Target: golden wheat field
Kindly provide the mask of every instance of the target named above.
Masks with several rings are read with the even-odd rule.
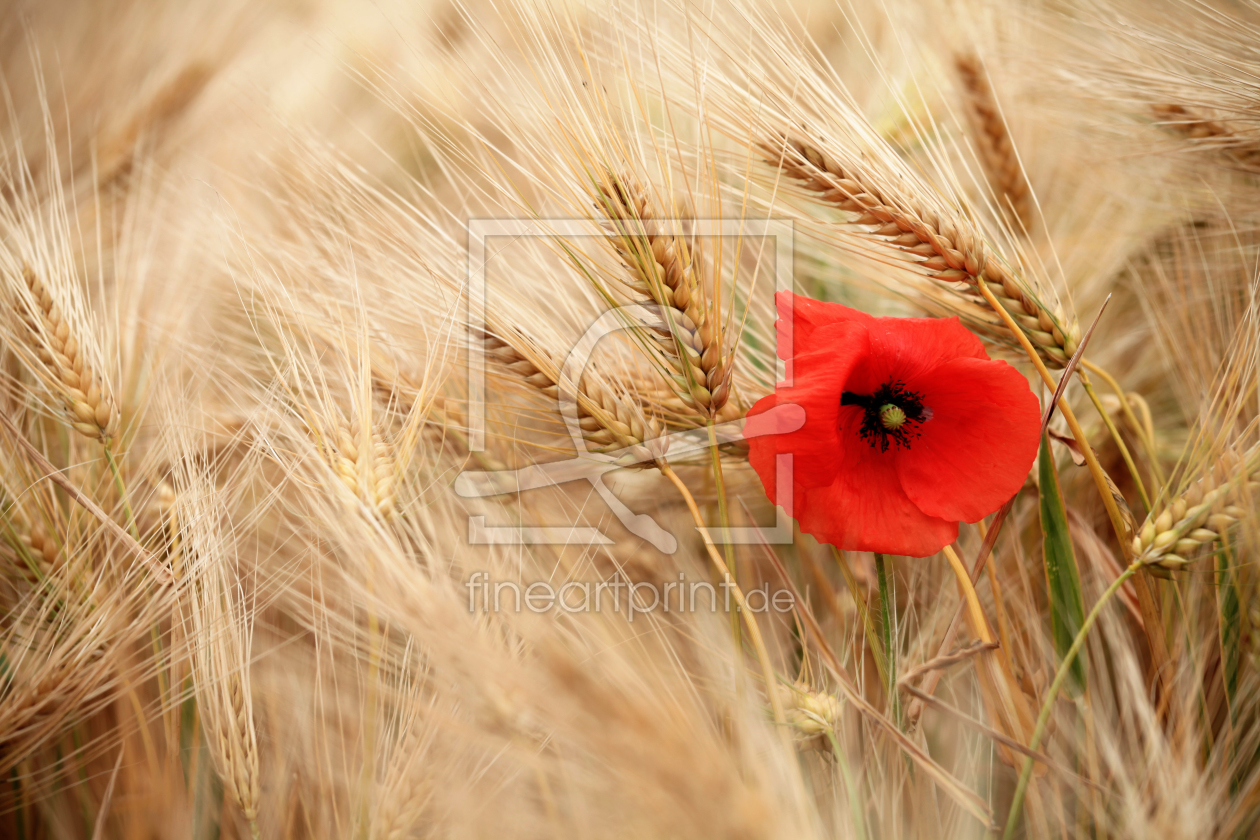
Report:
[[[0,836],[21,839],[278,838],[1260,838],[1260,4],[1204,0],[3,0],[0,12]]]

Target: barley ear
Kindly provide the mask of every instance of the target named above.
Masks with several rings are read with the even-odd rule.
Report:
[[[1029,186],[986,71],[976,55],[960,54],[955,57],[955,65],[965,97],[968,117],[973,127],[976,149],[987,178],[1004,214],[1017,230],[1026,233],[1031,230],[1033,222]]]
[[[666,442],[663,423],[643,411],[641,407],[627,396],[618,394],[592,376],[584,376],[577,389],[576,410],[581,436],[595,451],[610,453],[621,452],[626,456],[627,466],[638,464],[649,467],[665,454]],[[550,359],[521,336],[510,330],[502,330],[503,338],[491,333],[481,333],[487,358],[531,389],[557,402],[560,398],[559,375]]]
[[[914,265],[939,282],[965,284],[965,291],[982,306],[988,306],[976,285],[982,277],[1003,307],[1014,317],[1048,366],[1064,367],[1080,343],[1080,326],[1059,308],[1052,312],[1025,288],[1017,276],[991,252],[979,234],[966,219],[921,205],[914,197],[885,184],[857,164],[843,164],[807,141],[782,138],[778,141],[760,145],[764,158],[802,186],[819,200],[853,215],[845,222],[860,227],[862,233],[890,248],[919,259]]]
[[[1205,149],[1218,151],[1227,159],[1249,171],[1260,171],[1260,148],[1255,145],[1254,139],[1239,135],[1224,124],[1206,117],[1178,104],[1156,104],[1151,107],[1151,111],[1158,125]]]
[[[36,368],[36,373],[63,402],[71,425],[84,436],[108,444],[119,431],[120,414],[106,384],[93,370],[85,356],[82,343],[83,337],[76,334],[59,301],[29,266],[23,266],[23,278],[28,295],[23,298],[23,318],[26,324],[29,339],[39,361],[27,358]]]
[[[341,423],[338,428],[335,450],[328,453],[330,464],[351,492],[368,506],[383,521],[389,521],[396,517],[397,462],[392,447],[381,429],[374,429],[365,441],[349,424]]]
[[[209,750],[221,780],[252,827],[257,820],[260,797],[259,757],[249,672],[252,629],[252,617],[239,583],[232,579],[229,567],[230,545],[212,519],[219,514],[205,500],[213,494],[204,477],[190,473],[190,485],[178,488],[173,515],[179,526],[189,575],[184,589],[193,682]]]
[[[1260,446],[1253,446],[1246,454],[1227,453],[1221,457],[1215,469],[1192,484],[1186,491],[1152,512],[1133,538],[1132,545],[1135,558],[1144,564],[1175,570],[1183,568],[1202,550],[1224,540],[1227,531],[1248,515],[1242,501],[1255,498],[1260,491]]]
[[[799,680],[792,685],[778,687],[788,724],[797,730],[800,736],[807,738],[823,734],[840,722],[843,710],[839,701],[835,696],[810,687],[806,682]]]
[[[606,216],[605,226],[614,247],[629,273],[627,284],[634,293],[665,309],[665,323],[659,336],[660,350],[672,369],[674,390],[685,405],[707,416],[718,416],[732,399],[733,354],[723,353],[720,313],[715,312],[700,278],[699,253],[694,239],[670,228],[680,223],[655,205],[646,188],[631,176],[606,171],[604,182],[598,185],[597,208]]]

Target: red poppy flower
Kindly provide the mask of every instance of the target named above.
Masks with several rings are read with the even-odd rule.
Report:
[[[919,557],[931,555],[957,538],[959,521],[975,522],[999,508],[1022,486],[1039,447],[1040,407],[1024,376],[1007,363],[989,359],[980,341],[955,319],[877,318],[844,306],[779,292],[778,353],[787,363],[788,380],[750,409],[746,428],[752,465],[774,503],[791,491],[791,511],[803,531],[840,548]],[[777,486],[776,456],[792,454],[791,488]],[[796,405],[805,411],[804,426],[788,432],[792,412],[765,412],[779,405]]]

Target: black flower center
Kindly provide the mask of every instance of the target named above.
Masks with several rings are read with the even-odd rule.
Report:
[[[907,390],[902,382],[893,381],[880,386],[872,395],[862,395],[847,391],[842,392],[840,406],[860,406],[864,412],[859,435],[873,447],[878,446],[881,452],[887,452],[893,443],[902,448],[909,448],[912,440],[920,435],[919,426],[931,417],[931,410],[923,405],[921,394]]]

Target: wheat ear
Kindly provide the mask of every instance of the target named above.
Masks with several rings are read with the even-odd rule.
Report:
[[[577,395],[577,416],[582,436],[597,451],[629,450],[636,462],[648,466],[664,455],[663,425],[657,419],[647,416],[638,406],[588,377],[583,377]],[[490,333],[482,333],[486,356],[532,389],[554,400],[559,400],[558,376],[546,358],[525,343],[507,333],[520,347]]]
[[[1203,145],[1216,149],[1240,165],[1252,169],[1260,169],[1260,147],[1256,146],[1254,139],[1236,133],[1220,122],[1208,119],[1179,104],[1156,104],[1151,109],[1158,123],[1192,141],[1203,141]]]
[[[63,401],[73,427],[82,434],[106,444],[117,434],[121,417],[112,397],[88,364],[78,337],[74,334],[61,306],[48,288],[29,267],[23,266],[23,278],[31,298],[27,301],[25,317],[46,374],[44,378]]]
[[[259,758],[247,669],[249,665],[248,640],[242,637],[242,609],[229,602],[234,596],[221,570],[209,570],[193,583],[191,638],[194,646],[193,676],[211,754],[223,783],[252,827],[256,823],[260,798]]]
[[[1153,510],[1134,538],[1132,545],[1135,557],[1141,563],[1175,570],[1184,567],[1202,549],[1222,540],[1227,530],[1247,515],[1240,503],[1248,498],[1254,499],[1260,491],[1260,445],[1252,447],[1246,454],[1225,453],[1211,473],[1198,480],[1183,493],[1161,508]]]
[[[390,446],[379,429],[370,435],[367,446],[361,446],[361,439],[348,424],[339,424],[335,450],[327,453],[332,467],[353,494],[362,500],[384,521],[392,520],[396,514],[396,495],[397,463]]]
[[[260,795],[257,748],[251,705],[245,684],[239,673],[234,673],[220,689],[223,696],[223,714],[218,715],[215,733],[218,749],[226,759],[225,778],[246,819],[253,825],[257,820]]]
[[[39,574],[45,576],[51,573],[57,565],[60,549],[57,543],[48,532],[41,522],[35,521],[18,536],[20,540],[33,562],[37,565]],[[35,578],[34,570],[23,568],[22,572],[29,579]]]
[[[732,391],[733,358],[722,352],[720,318],[709,310],[709,303],[699,277],[697,250],[693,241],[668,229],[677,222],[664,216],[654,204],[643,186],[631,177],[607,173],[605,183],[600,184],[597,208],[606,215],[613,245],[630,273],[629,288],[669,311],[661,340],[663,355],[673,369],[675,390],[684,404],[707,416],[717,416],[730,401]]]
[[[98,183],[105,185],[129,173],[136,148],[146,133],[158,132],[185,110],[200,94],[213,76],[213,68],[205,62],[194,61],[156,91],[149,100],[142,105],[120,129],[102,142],[98,156],[100,161]]]
[[[778,686],[782,701],[787,723],[796,729],[806,737],[810,737],[822,734],[835,727],[841,718],[842,708],[839,700],[834,695],[811,688],[807,682],[799,680],[789,686]]]
[[[1017,229],[1025,233],[1031,229],[1032,219],[1029,186],[987,74],[978,58],[970,53],[955,56],[955,65],[964,91],[969,118],[974,128],[977,151],[989,183],[1001,205],[1003,212]]]
[[[881,186],[856,167],[843,165],[807,142],[785,139],[761,145],[767,160],[780,167],[784,174],[800,183],[820,200],[856,215],[847,222],[867,228],[869,235],[902,252],[922,259],[915,264],[939,282],[964,282],[981,305],[988,305],[977,289],[977,280],[983,278],[1000,304],[1019,324],[1047,364],[1063,368],[1081,341],[1079,325],[1066,319],[1062,311],[1051,312],[1023,288],[1016,276],[991,254],[981,237],[964,221],[922,206],[910,197]]]

